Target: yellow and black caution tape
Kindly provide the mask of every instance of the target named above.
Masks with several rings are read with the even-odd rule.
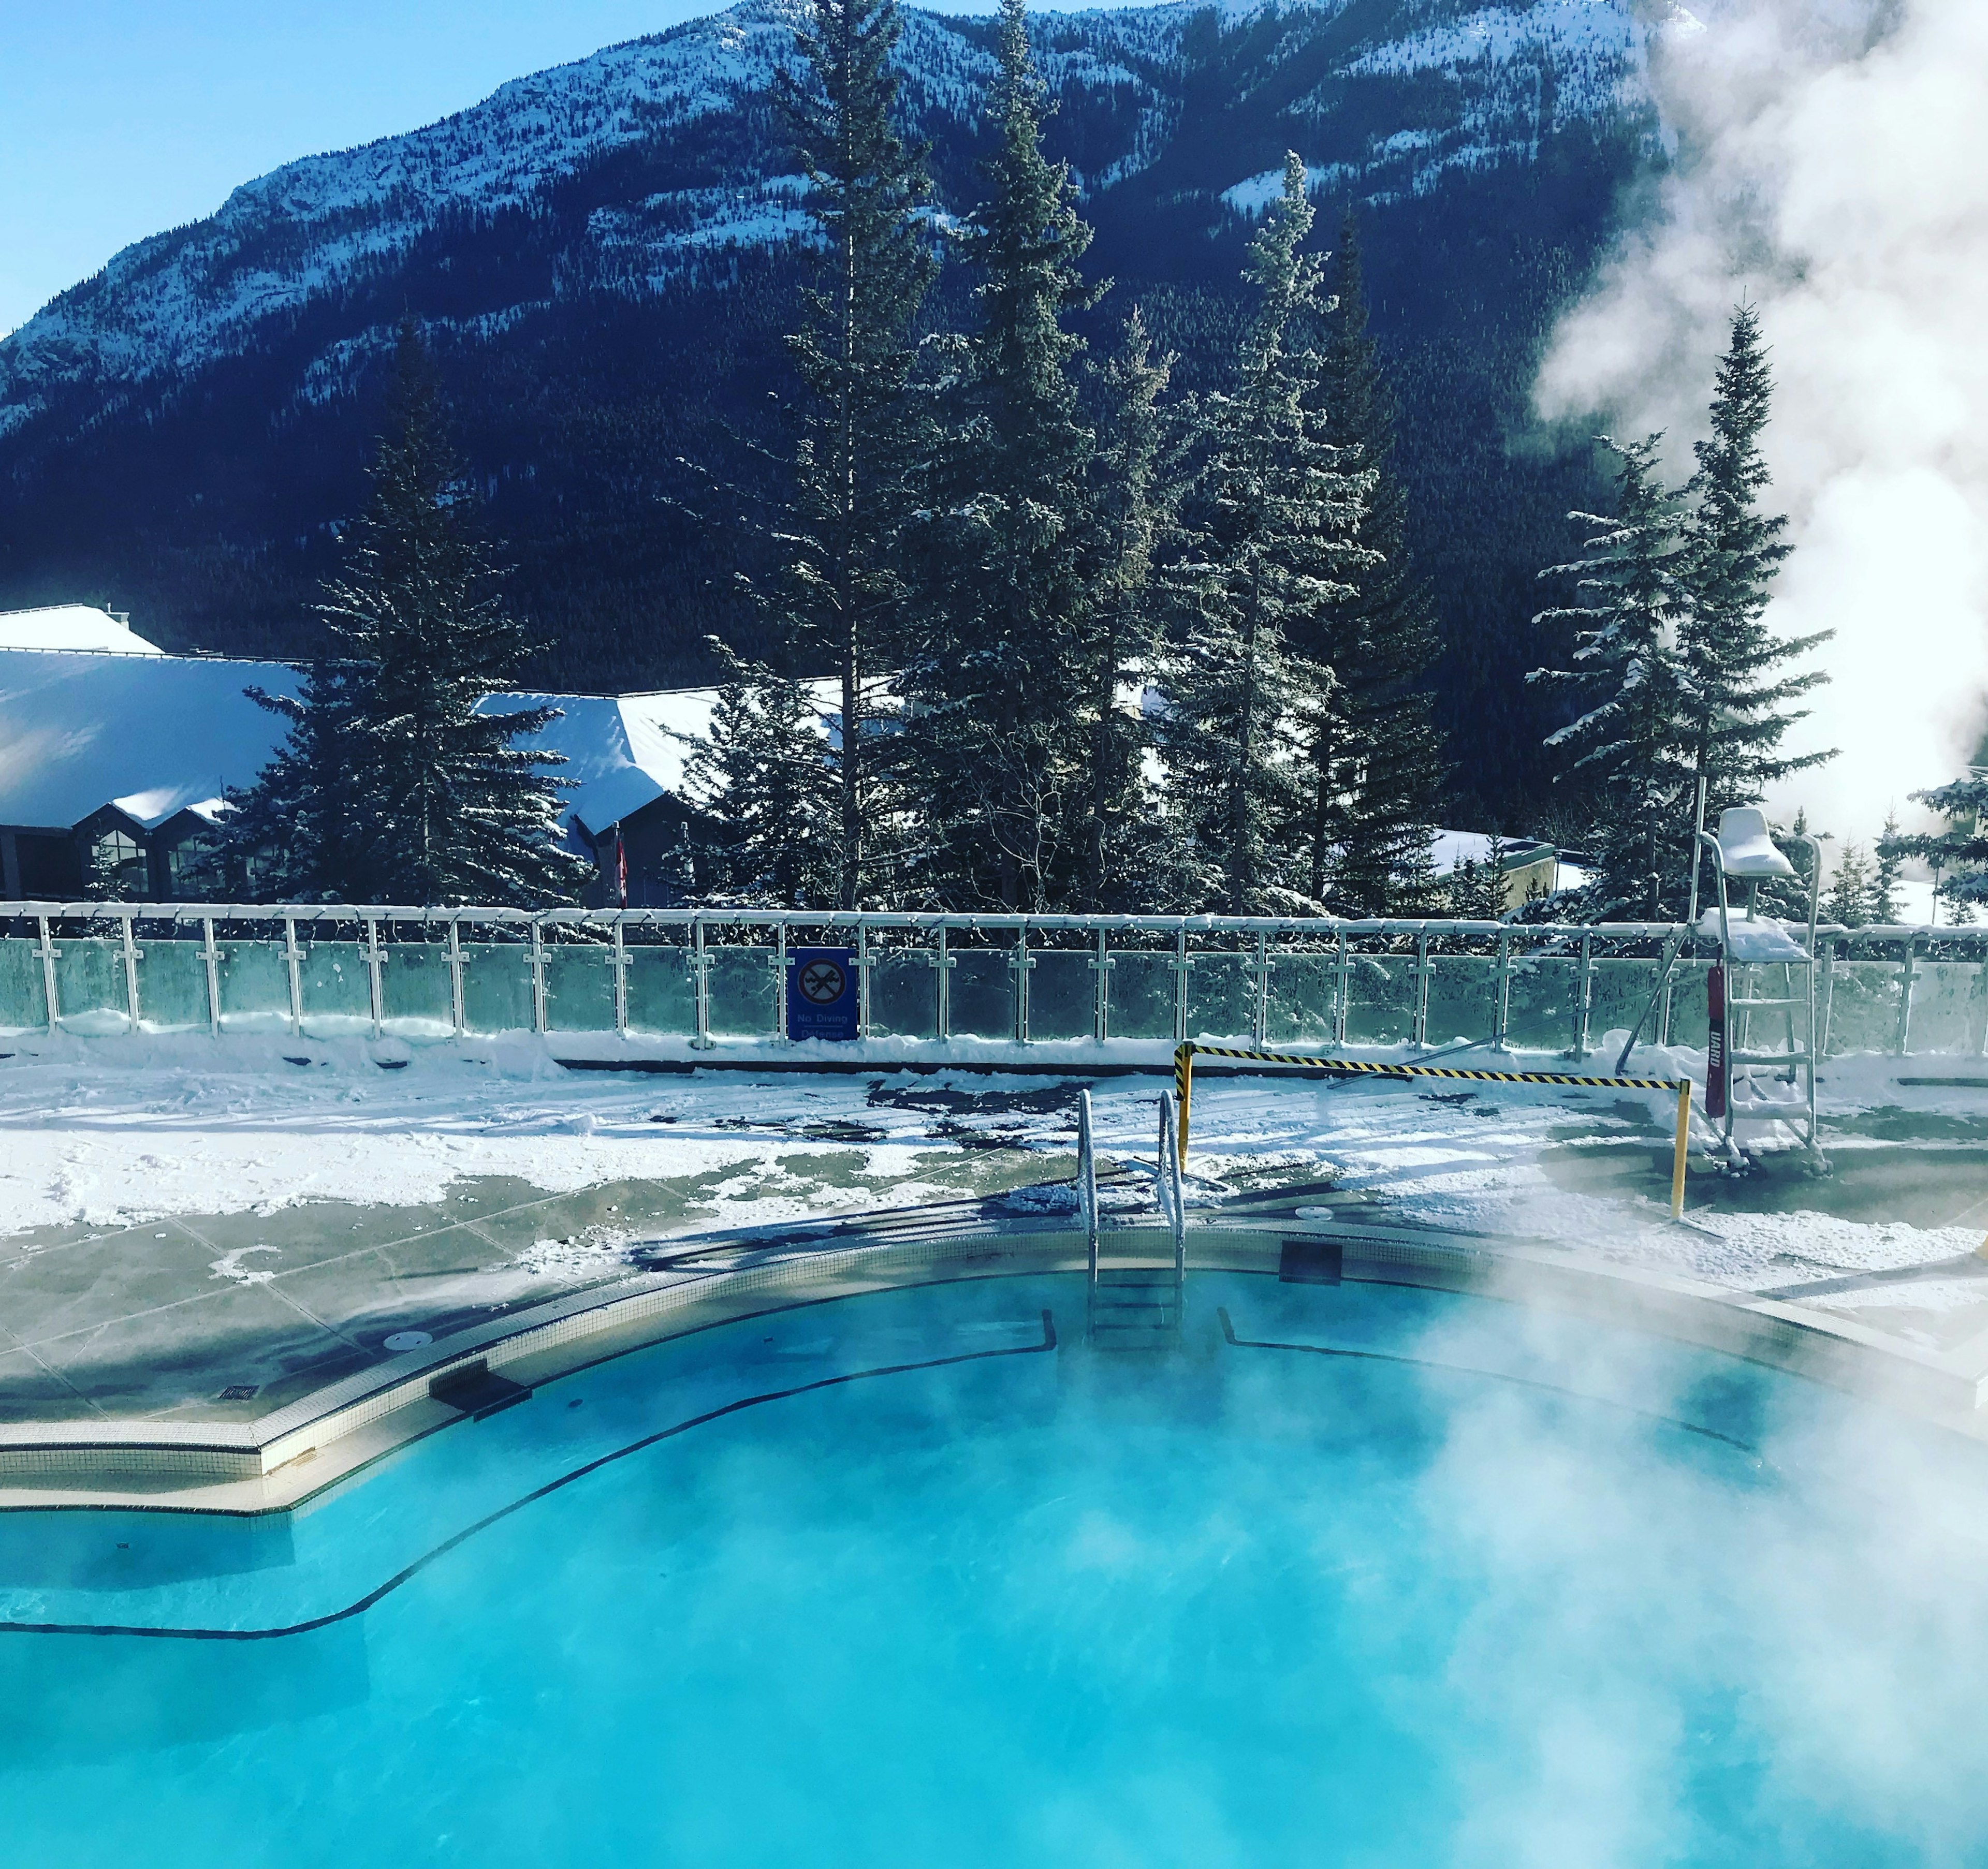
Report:
[[[1179,1150],[1184,1161],[1188,1146],[1193,1060],[1197,1056],[1317,1069],[1343,1075],[1668,1091],[1678,1096],[1671,1205],[1673,1218],[1682,1218],[1692,1082],[1689,1078],[1650,1079],[1541,1072],[1504,1072],[1448,1066],[1401,1064],[1209,1045],[1189,1040],[1175,1048]]]

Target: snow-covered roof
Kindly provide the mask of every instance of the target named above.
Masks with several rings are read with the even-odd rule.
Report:
[[[93,607],[71,604],[0,612],[0,648],[51,651],[75,651],[155,657],[163,653],[156,645],[135,634],[123,617]]]
[[[226,786],[246,786],[284,740],[285,722],[247,698],[248,686],[293,695],[302,677],[286,664],[119,653],[74,653],[0,646],[0,824],[53,829],[73,827],[110,803],[148,830],[189,808],[211,813]],[[708,732],[718,691],[705,687],[622,697],[512,693],[489,697],[485,711],[550,705],[561,715],[521,745],[566,755],[553,775],[563,784],[567,810],[593,833],[680,788],[693,741]],[[818,705],[827,712],[835,706],[833,683],[816,684]]]
[[[543,705],[561,708],[563,717],[518,745],[564,753],[567,762],[555,775],[566,787],[568,809],[595,835],[668,793],[681,794],[685,766],[697,742],[708,735],[718,691],[713,687],[610,696],[575,696],[551,694],[494,697],[488,705],[493,710]],[[825,735],[830,731],[827,717],[839,710],[837,684],[826,678],[811,684]]]
[[[284,738],[284,722],[245,698],[245,685],[294,693],[299,677],[282,664],[141,654],[38,651],[0,647],[0,823],[68,829],[112,803],[148,830],[188,808],[213,805],[226,785],[248,785]]]
[[[1468,861],[1483,865],[1490,857],[1494,840],[1490,835],[1439,829],[1432,834],[1430,851],[1434,873],[1439,876],[1449,875]],[[1515,858],[1536,860],[1537,853],[1546,848],[1537,839],[1507,838],[1502,840],[1504,863],[1509,867]]]

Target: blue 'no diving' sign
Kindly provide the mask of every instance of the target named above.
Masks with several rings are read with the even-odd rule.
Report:
[[[808,948],[793,950],[789,958],[786,988],[787,1033],[789,1039],[852,1041],[857,1037],[859,1003],[858,976],[853,951],[847,948]]]

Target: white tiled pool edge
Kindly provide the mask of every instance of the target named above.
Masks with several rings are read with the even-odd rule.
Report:
[[[0,1510],[109,1506],[245,1514],[290,1509],[399,1446],[468,1417],[430,1394],[434,1383],[478,1364],[530,1387],[607,1357],[742,1316],[871,1290],[954,1279],[1080,1270],[1084,1261],[1083,1235],[1064,1227],[969,1221],[921,1229],[912,1214],[898,1231],[851,1245],[827,1239],[780,1245],[749,1264],[644,1274],[469,1328],[343,1379],[251,1423],[125,1421],[0,1423]],[[1190,1268],[1276,1273],[1283,1242],[1293,1238],[1338,1241],[1346,1279],[1447,1289],[1540,1305],[1693,1343],[1815,1380],[1972,1435],[1988,1435],[1980,1404],[1988,1383],[1988,1343],[1971,1355],[1927,1350],[1832,1313],[1658,1272],[1576,1260],[1564,1252],[1431,1231],[1282,1221],[1207,1224],[1190,1229]],[[1164,1249],[1164,1228],[1124,1229],[1124,1244]],[[712,1242],[712,1256],[739,1252],[736,1238]]]

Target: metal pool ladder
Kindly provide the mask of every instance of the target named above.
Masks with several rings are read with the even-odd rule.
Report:
[[[1087,1090],[1079,1093],[1079,1142],[1078,1203],[1087,1243],[1087,1336],[1094,1347],[1118,1350],[1173,1349],[1181,1343],[1185,1269],[1184,1202],[1175,1102],[1172,1092],[1161,1093],[1157,1174],[1158,1202],[1171,1233],[1171,1262],[1150,1251],[1101,1254],[1090,1100]]]

